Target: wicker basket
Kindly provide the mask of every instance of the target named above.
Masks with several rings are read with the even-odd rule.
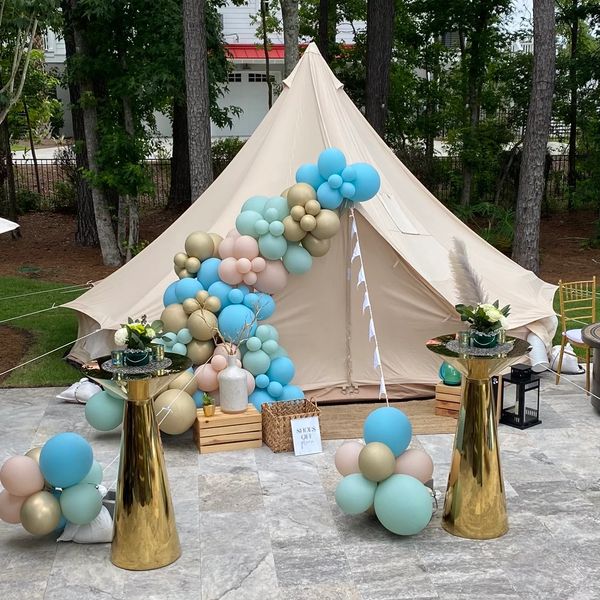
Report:
[[[281,401],[262,405],[262,413],[263,439],[264,443],[270,447],[273,452],[288,452],[293,450],[293,444],[291,428],[291,419],[315,416],[320,416],[320,411],[314,403],[308,400],[298,400],[296,401]]]

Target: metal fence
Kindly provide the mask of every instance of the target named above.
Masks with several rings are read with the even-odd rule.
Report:
[[[37,169],[32,159],[13,159],[15,169],[16,185],[20,203],[30,210],[35,208],[49,210],[75,201],[75,188],[77,173],[75,164],[69,160],[37,159]],[[432,193],[443,203],[448,204],[458,199],[462,182],[462,164],[459,157],[435,157],[430,161],[423,161],[422,158],[412,161],[403,157],[407,166]],[[171,176],[170,169],[170,160],[160,159],[147,160],[145,164],[152,183],[153,191],[140,197],[140,207],[147,209],[164,208],[168,202]],[[567,196],[566,178],[568,163],[568,155],[555,155],[548,158],[546,169],[546,202],[560,204]],[[489,190],[475,188],[475,192],[481,200],[496,200],[509,205],[513,203],[516,197],[518,173],[513,171],[504,180],[498,192],[492,184]],[[225,165],[219,164],[215,166],[215,175],[219,174]],[[474,180],[477,187],[477,173]]]

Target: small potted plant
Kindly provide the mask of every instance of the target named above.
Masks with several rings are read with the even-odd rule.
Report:
[[[214,416],[215,412],[215,408],[214,401],[213,397],[208,393],[204,393],[202,398],[203,406],[203,411],[205,416],[208,417]]]
[[[150,360],[151,352],[149,348],[151,341],[161,334],[163,325],[161,321],[157,320],[149,324],[145,315],[138,319],[134,320],[128,317],[128,323],[123,325],[115,332],[114,341],[117,346],[126,346],[124,361],[127,366],[143,366],[148,364]]]
[[[461,321],[470,323],[471,335],[472,342],[475,347],[484,348],[492,348],[498,345],[498,340],[499,332],[506,327],[507,322],[506,319],[510,312],[510,304],[499,309],[499,302],[497,299],[493,304],[485,303],[469,306],[462,304],[455,305],[455,308],[461,317]]]

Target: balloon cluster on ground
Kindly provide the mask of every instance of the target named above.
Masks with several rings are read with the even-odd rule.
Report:
[[[433,462],[427,453],[418,449],[408,449],[412,435],[412,427],[410,421],[402,411],[390,406],[377,409],[368,416],[364,424],[364,436],[365,444],[355,441],[342,444],[335,453],[335,465],[339,473],[344,476],[336,488],[335,496],[337,504],[345,514],[355,515],[372,509],[384,528],[398,535],[413,535],[422,530],[430,521],[433,510],[432,492],[424,484],[433,478]]]
[[[0,495],[0,520],[15,524],[20,523],[32,535],[45,535],[62,531],[68,523],[87,525],[99,515],[102,508],[102,495],[99,489],[103,476],[102,467],[94,460],[92,448],[86,440],[77,434],[68,432],[59,434],[51,438],[41,447],[32,448],[23,456],[14,456],[6,460],[0,471],[0,482],[4,488]]]

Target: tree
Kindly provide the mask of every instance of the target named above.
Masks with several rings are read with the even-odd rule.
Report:
[[[550,127],[554,86],[555,62],[555,27],[554,0],[534,0],[533,5],[534,35],[534,61],[531,94],[524,142],[517,203],[515,235],[512,258],[522,266],[537,273],[539,272],[539,235],[541,208],[544,186],[544,170]]]
[[[299,57],[299,50],[298,46],[299,40],[299,25],[298,0],[280,0],[282,16],[284,39],[284,76],[287,77],[297,64]]]
[[[367,36],[366,95],[365,114],[367,119],[381,137],[384,133],[388,109],[389,80],[393,41],[395,4],[394,0],[369,0],[367,7]]]
[[[191,201],[194,202],[213,181],[211,155],[210,109],[205,18],[206,6],[206,0],[183,0],[182,16],[183,20],[183,33],[185,64],[185,78],[187,101],[188,142],[189,140]]]

